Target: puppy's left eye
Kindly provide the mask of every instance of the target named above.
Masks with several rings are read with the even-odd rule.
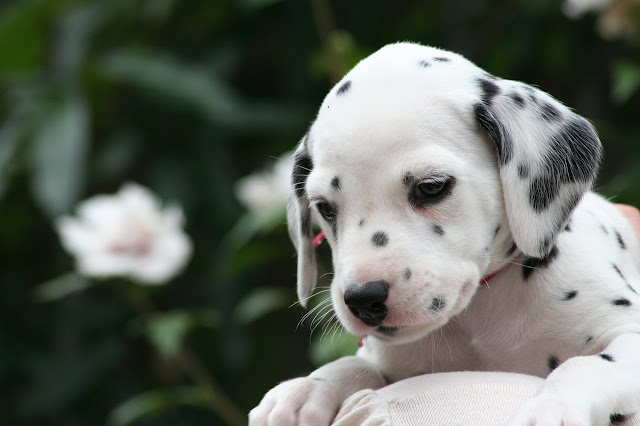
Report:
[[[435,177],[427,178],[414,184],[411,190],[410,198],[412,203],[420,206],[428,203],[437,201],[450,193],[453,181],[453,178],[448,176],[437,176]]]
[[[337,215],[337,209],[331,204],[324,201],[320,201],[316,206],[319,212],[326,221],[332,222],[336,219]]]

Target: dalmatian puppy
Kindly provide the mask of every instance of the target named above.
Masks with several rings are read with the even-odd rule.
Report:
[[[356,356],[339,359],[303,377],[287,381],[270,390],[249,416],[251,425],[330,425],[341,403],[355,392],[427,373],[467,370],[518,372],[547,378],[539,394],[521,406],[512,425],[605,425],[623,415],[640,411],[640,296],[639,245],[628,222],[608,201],[590,191],[601,158],[601,145],[592,124],[544,92],[529,85],[492,76],[455,53],[410,43],[388,45],[356,65],[327,95],[311,128],[296,149],[288,214],[289,231],[298,252],[298,295],[303,307],[314,289],[317,274],[311,220],[318,221],[331,247],[335,274],[331,286],[332,306],[345,329],[364,340]]]

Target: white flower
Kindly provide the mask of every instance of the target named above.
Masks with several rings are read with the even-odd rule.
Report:
[[[237,182],[235,188],[236,196],[243,205],[250,211],[258,212],[286,205],[289,189],[293,164],[293,157],[291,153],[286,153],[277,161],[270,170],[263,171],[252,174],[241,179]]]
[[[599,34],[605,39],[626,38],[632,41],[637,41],[640,33],[640,22],[637,17],[640,16],[640,0],[565,0],[562,7],[565,15],[571,18],[577,18],[586,13],[591,11],[599,13],[597,26]]]
[[[148,189],[136,184],[127,183],[114,195],[96,195],[80,203],[77,209],[77,217],[64,216],[56,220],[56,226],[64,248],[76,258],[78,271],[84,275],[92,277],[127,277],[141,283],[160,284],[167,281],[183,268],[191,253],[191,243],[187,235],[182,231],[183,219],[182,210],[177,206],[170,206],[162,210],[157,199]]]
[[[576,18],[590,11],[598,12],[603,10],[608,7],[612,0],[566,0],[562,6],[564,14],[571,18]]]

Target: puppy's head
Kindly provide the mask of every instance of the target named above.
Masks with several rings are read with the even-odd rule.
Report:
[[[592,125],[546,94],[522,83],[494,78],[457,54],[414,44],[403,43],[386,46],[357,65],[328,93],[312,126],[296,150],[288,215],[289,231],[298,251],[298,296],[304,306],[316,283],[315,255],[312,246],[311,216],[320,224],[331,247],[335,272],[331,291],[334,307],[345,328],[355,334],[370,334],[389,341],[404,342],[419,338],[447,322],[469,303],[483,276],[500,269],[516,248],[527,256],[543,259],[553,249],[555,238],[584,192],[591,187],[600,158],[600,144]]]

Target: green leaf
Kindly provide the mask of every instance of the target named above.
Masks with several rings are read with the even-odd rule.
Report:
[[[11,160],[13,159],[17,149],[20,136],[20,130],[18,125],[14,122],[9,122],[4,125],[0,131],[0,198],[1,198],[7,186],[10,173],[11,173]]]
[[[175,311],[156,315],[149,320],[147,324],[147,331],[149,339],[163,357],[167,358],[171,358],[177,355],[188,332],[196,326],[202,325],[213,327],[219,324],[220,319],[217,313],[211,310],[194,312],[184,311]]]
[[[239,248],[246,244],[254,237],[260,234],[264,234],[285,223],[286,219],[286,210],[284,206],[277,206],[261,211],[250,211],[243,215],[226,235],[222,240],[221,247],[229,253],[233,253]]]
[[[260,9],[285,1],[283,0],[238,0],[239,5],[247,9],[253,10]]]
[[[245,102],[234,92],[228,83],[219,78],[212,72],[202,68],[185,64],[166,54],[126,50],[121,50],[106,56],[102,62],[102,68],[107,76],[139,87],[169,101],[191,107],[205,119],[216,125],[245,131],[287,127],[300,125],[307,120],[308,114],[302,113],[299,108],[292,108],[270,103],[262,103],[258,101]]]
[[[42,302],[50,302],[58,300],[85,289],[93,285],[93,281],[88,280],[81,276],[75,273],[69,273],[59,277],[38,285],[34,290],[34,295],[37,301]]]
[[[152,20],[155,21],[163,21],[169,17],[172,11],[177,5],[177,0],[147,0],[144,5],[144,14]]]
[[[280,288],[270,287],[262,287],[254,290],[242,299],[235,308],[233,314],[235,320],[240,324],[248,324],[270,313],[287,306],[290,302],[290,298],[289,293]]]
[[[31,1],[14,2],[3,5],[0,17],[0,75],[17,73],[35,70],[45,58],[44,52],[48,41],[48,22],[59,10],[67,5],[70,1],[62,0],[51,1],[47,0],[29,0]]]
[[[53,51],[53,67],[56,75],[64,81],[72,81],[76,76],[87,55],[90,40],[97,28],[102,24],[106,17],[106,12],[102,4],[94,3],[89,3],[74,8],[62,16],[57,34],[55,45]]]
[[[611,97],[614,103],[619,104],[623,104],[629,100],[638,90],[640,87],[640,65],[637,64],[630,61],[620,60],[613,65],[612,74],[612,88]]]
[[[83,187],[84,170],[88,145],[88,124],[89,118],[86,104],[82,98],[75,96],[71,96],[66,98],[46,116],[33,137],[31,150],[32,176],[32,189],[36,200],[40,206],[48,215],[53,217],[70,211],[72,207],[78,200]]]
[[[159,389],[147,391],[137,395],[117,405],[111,412],[107,421],[107,426],[124,426],[129,425],[138,420],[147,417],[158,414],[164,411],[177,406],[184,405],[207,408],[208,407],[206,395],[201,389],[195,386],[183,386],[169,389]]]
[[[43,417],[86,400],[87,395],[96,391],[96,384],[109,382],[108,375],[115,373],[114,367],[125,357],[126,351],[121,342],[114,337],[90,341],[83,340],[72,346],[52,345],[47,352],[33,351],[20,352],[23,367],[19,367],[22,372],[25,383],[30,383],[21,392],[21,397],[13,401],[15,411],[19,413],[25,424],[36,422]],[[46,318],[52,324],[48,330],[50,339],[60,338],[62,330],[53,325],[61,318],[56,316]],[[69,330],[76,330],[76,324],[69,324]],[[85,320],[82,318],[76,318],[77,322]]]

